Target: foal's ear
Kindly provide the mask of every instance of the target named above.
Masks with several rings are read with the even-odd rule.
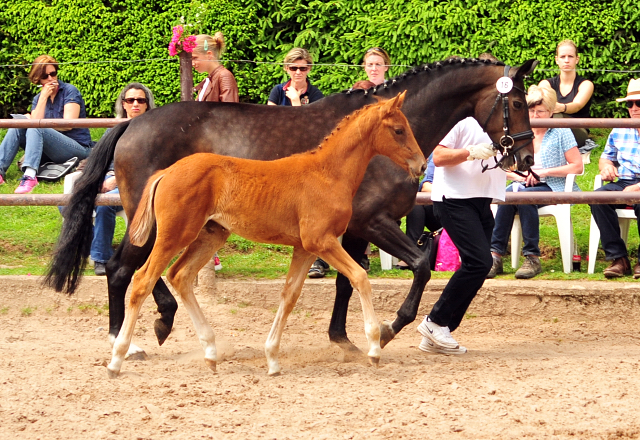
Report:
[[[514,75],[515,79],[523,79],[523,77],[528,76],[533,72],[538,63],[538,61],[534,59],[530,59],[524,63],[519,67],[513,69],[517,69]]]
[[[406,91],[400,93],[395,97],[385,102],[381,109],[386,112],[392,112],[398,110],[402,107],[406,95]]]

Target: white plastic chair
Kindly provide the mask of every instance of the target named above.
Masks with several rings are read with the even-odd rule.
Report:
[[[559,204],[557,205],[548,205],[538,209],[538,213],[540,217],[549,216],[554,216],[557,225],[564,273],[570,273],[572,269],[572,259],[575,241],[571,216],[571,204]],[[522,229],[519,215],[516,214],[513,225],[511,235],[511,262],[514,269],[518,269],[522,244]],[[566,176],[565,188],[565,192],[572,192],[576,174],[570,174]]]
[[[600,232],[592,215],[591,217],[589,239],[589,250],[588,273],[593,274],[594,272],[600,238]],[[626,246],[631,221],[637,219],[634,211],[634,209],[615,209],[618,218],[620,229],[620,235]],[[600,174],[595,176],[594,185],[594,191],[602,186],[602,179]]]
[[[81,171],[76,171],[65,176],[64,181],[64,194],[71,194],[76,180],[79,178],[82,173]],[[116,213],[116,216],[121,217],[124,221],[126,226],[128,222],[127,217],[124,210],[121,210]],[[95,219],[95,210],[93,216]]]
[[[390,254],[387,253],[381,249],[379,249],[380,261],[382,270],[391,270],[395,264],[396,265],[399,261],[398,258],[394,257]]]

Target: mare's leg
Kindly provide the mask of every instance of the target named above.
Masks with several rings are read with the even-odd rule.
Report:
[[[339,271],[336,281],[336,296],[329,329],[329,335],[330,341],[338,345],[347,354],[360,354],[360,351],[348,338],[346,330],[346,321],[348,310],[348,306],[353,290],[350,280]],[[343,236],[342,241],[342,245],[344,249],[351,257],[356,262],[360,261],[365,250],[368,242],[352,235],[347,232]]]
[[[122,242],[106,266],[109,297],[109,337],[112,344],[121,329],[125,314],[125,298],[127,289],[135,270],[144,264],[153,246],[153,241],[142,247],[132,246],[126,233]],[[159,344],[162,345],[171,331],[177,307],[177,303],[162,279],[159,278],[153,290],[153,294],[161,317],[155,321],[154,328]],[[132,346],[130,350],[130,354],[137,352],[144,354],[142,349]]]
[[[368,355],[371,362],[376,366],[379,362],[381,349],[380,342],[380,325],[375,313],[371,297],[371,286],[367,277],[366,271],[348,255],[336,238],[325,240],[318,248],[317,254],[349,279],[356,290],[358,291],[361,302],[365,327],[365,332],[369,345]]]
[[[114,343],[113,348],[112,360],[107,367],[110,378],[115,378],[119,373],[126,354],[129,348],[137,319],[141,308],[144,301],[152,291],[153,287],[171,260],[172,257],[177,254],[184,245],[168,240],[163,240],[156,243],[152,252],[146,262],[135,275],[131,294],[128,307],[125,314],[124,324],[117,337]]]
[[[428,255],[421,251],[414,242],[405,235],[399,227],[395,219],[381,215],[373,218],[365,225],[359,225],[358,235],[370,241],[388,253],[404,261],[413,272],[414,276],[413,282],[408,295],[397,313],[396,319],[392,323],[384,322],[381,327],[381,348],[385,346],[407,325],[414,321],[416,317],[424,289],[431,276],[430,265]]]
[[[281,294],[281,301],[273,324],[265,344],[265,352],[267,359],[269,375],[278,375],[281,370],[278,360],[278,356],[281,338],[288,317],[295,305],[300,295],[302,287],[311,266],[316,257],[302,248],[295,247],[293,252],[292,261],[287,276],[284,288]]]
[[[215,344],[215,333],[201,310],[193,291],[194,280],[198,273],[207,263],[215,253],[224,243],[231,233],[212,222],[208,222],[197,238],[182,254],[169,270],[167,274],[168,280],[180,295],[184,305],[192,321],[201,344],[205,352],[205,362],[215,373],[217,360],[217,352]]]

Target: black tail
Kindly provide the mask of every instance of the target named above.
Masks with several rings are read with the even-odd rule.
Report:
[[[126,121],[111,129],[93,148],[81,177],[75,183],[69,204],[64,210],[64,221],[53,258],[43,283],[59,292],[74,293],[79,283],[79,278],[84,270],[89,256],[93,233],[92,217],[94,208],[95,199],[100,190],[106,173],[113,159],[117,142],[129,125],[130,121]]]

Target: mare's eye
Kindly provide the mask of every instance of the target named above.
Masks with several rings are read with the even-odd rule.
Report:
[[[404,130],[400,128],[396,128],[398,129],[395,129],[395,133],[398,135],[400,135],[404,134]]]
[[[513,102],[514,108],[519,109],[523,107],[523,106],[522,102],[518,101],[515,101]]]

